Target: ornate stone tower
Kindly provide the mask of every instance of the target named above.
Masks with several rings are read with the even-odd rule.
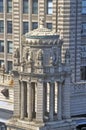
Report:
[[[41,21],[40,26],[39,28],[26,34],[23,36],[22,41],[21,54],[20,58],[21,56],[20,62],[16,62],[15,66],[16,70],[13,71],[14,75],[15,84],[14,93],[14,117],[8,123],[8,129],[16,129],[41,130],[63,130],[61,129],[68,130],[73,130],[74,128],[73,122],[70,120],[70,66],[69,68],[70,62],[70,56],[68,50],[66,53],[65,58],[65,62],[66,63],[62,64],[61,59],[61,51],[63,40],[55,33],[43,27],[43,21]],[[19,58],[15,56],[15,60],[18,61],[16,58]]]

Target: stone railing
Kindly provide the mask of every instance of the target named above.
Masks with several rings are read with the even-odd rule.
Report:
[[[86,93],[86,82],[79,82],[75,83],[72,83],[71,86],[71,93],[74,94],[72,93],[76,94],[81,93]]]
[[[12,75],[1,73],[0,74],[0,85],[1,85],[5,86],[3,85],[8,86],[13,86],[14,83]]]

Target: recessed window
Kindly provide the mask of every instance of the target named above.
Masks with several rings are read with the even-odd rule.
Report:
[[[8,62],[7,70],[9,73],[12,69],[12,61],[8,61],[7,64]]]
[[[82,36],[86,36],[86,23],[83,23],[82,26],[81,30],[81,34]]]
[[[48,29],[52,29],[52,23],[48,23],[46,24]]]
[[[32,30],[38,28],[38,22],[33,22],[32,25]]]
[[[12,21],[7,21],[7,33],[12,33]]]
[[[0,33],[3,33],[4,31],[4,21],[2,20],[0,20]]]
[[[33,0],[32,3],[32,13],[34,14],[38,14],[38,0]]]
[[[23,13],[28,13],[29,7],[28,2],[29,4],[29,0],[23,0]]]
[[[7,13],[11,13],[12,11],[12,0],[7,0]]]
[[[47,0],[47,14],[52,14],[53,10],[53,4],[52,0]]]
[[[1,68],[4,63],[4,60],[0,60],[0,66]]]
[[[81,76],[81,80],[86,80],[86,66],[82,66],[80,69]]]
[[[26,22],[23,22],[23,34],[27,33],[28,31],[28,24],[30,23]]]
[[[0,0],[0,12],[3,12],[3,0]]]
[[[4,52],[4,41],[0,40],[0,52]]]
[[[12,41],[7,41],[7,52],[9,53],[13,53],[13,45]]]

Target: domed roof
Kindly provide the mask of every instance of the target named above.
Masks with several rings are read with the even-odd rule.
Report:
[[[58,39],[59,35],[56,35],[58,34],[53,31],[51,31],[51,30],[44,27],[44,22],[42,19],[41,22],[39,23],[41,23],[39,28],[36,29],[25,34],[25,37],[31,39]]]

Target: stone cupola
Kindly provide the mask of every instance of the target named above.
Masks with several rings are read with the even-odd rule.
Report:
[[[70,106],[69,102],[70,98],[69,95],[71,94],[68,94],[70,89],[69,90],[70,77],[68,77],[68,81],[66,78],[66,85],[62,91],[62,89],[65,77],[65,73],[67,73],[65,67],[65,63],[63,66],[61,59],[61,52],[63,41],[58,34],[48,29],[43,26],[44,24],[42,19],[40,22],[41,23],[39,28],[25,34],[22,38],[22,46],[20,50],[20,57],[19,57],[15,56],[16,60],[18,58],[17,62],[20,58],[20,62],[18,62],[14,65],[21,69],[19,69],[14,71],[15,81],[15,87],[14,92],[15,96],[14,113],[15,116],[19,116],[20,120],[25,120],[26,118],[29,122],[33,121],[40,122],[47,122],[51,121],[60,120],[63,118],[70,118]],[[65,94],[67,98],[64,98],[64,104],[63,113],[62,110],[62,92],[65,97]],[[66,88],[68,89],[67,94],[66,92]],[[66,56],[66,57],[70,58],[67,56]],[[67,66],[69,63],[67,64],[66,62]]]

